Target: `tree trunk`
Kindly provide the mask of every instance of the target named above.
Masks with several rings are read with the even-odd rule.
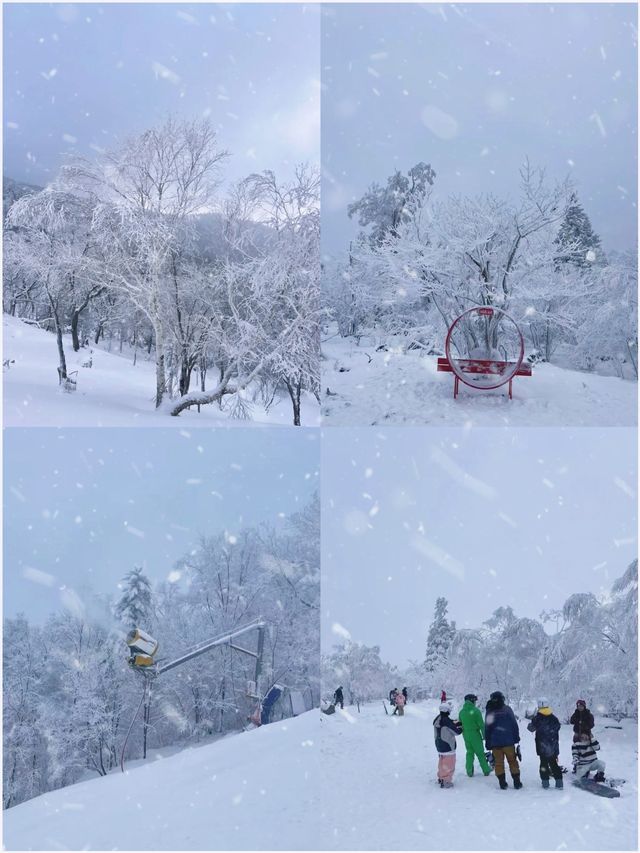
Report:
[[[190,386],[192,367],[191,368],[188,352],[183,348],[181,355],[179,386],[179,392],[181,396],[183,396],[188,393]]]
[[[158,408],[162,405],[166,387],[165,366],[165,358],[163,348],[163,337],[161,327],[155,327],[155,334],[156,360],[156,390],[155,407]]]
[[[78,327],[80,311],[78,309],[74,309],[71,316],[71,330],[73,350],[76,352],[78,352],[80,348],[80,342],[78,334]]]
[[[62,329],[56,314],[55,318],[56,338],[58,351],[59,361],[58,373],[60,383],[68,378],[66,360],[64,351]]]
[[[98,324],[95,335],[94,342],[96,346],[100,339],[103,334],[104,328],[104,321],[100,320]]]
[[[301,386],[302,384],[300,379],[292,383],[287,379],[285,382],[288,392],[292,402],[293,410],[293,423],[296,427],[301,425],[300,413],[301,405]]]

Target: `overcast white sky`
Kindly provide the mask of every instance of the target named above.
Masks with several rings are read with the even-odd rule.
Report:
[[[499,606],[511,605],[519,616],[537,617],[543,609],[559,608],[570,594],[580,591],[604,592],[637,555],[636,496],[636,431],[631,429],[413,429],[325,429],[322,450],[323,547],[322,632],[324,650],[342,638],[336,623],[346,629],[355,641],[381,646],[383,658],[402,666],[410,659],[422,659],[436,596],[444,596],[450,601],[450,616],[461,627],[479,626]]]
[[[421,160],[431,164],[437,175],[434,191],[441,195],[493,193],[506,198],[518,192],[518,169],[527,155],[534,165],[546,167],[551,178],[572,177],[584,206],[607,249],[629,249],[637,243],[637,12],[636,3],[514,3],[453,5],[399,4],[323,5],[322,66],[323,253],[340,254],[359,230],[347,217],[346,204],[361,196],[373,181],[383,184],[396,169],[405,171]]]
[[[171,113],[188,118],[210,115],[219,132],[219,144],[233,155],[224,167],[228,180],[239,180],[252,172],[270,168],[279,176],[289,176],[294,163],[305,160],[319,162],[320,70],[320,20],[317,6],[300,4],[167,4],[161,3],[47,4],[4,4],[4,174],[19,180],[41,184],[52,178],[67,151],[90,155],[93,149],[109,147],[129,134],[141,132]]]
[[[265,522],[282,524],[282,517],[302,509],[319,485],[319,434],[311,429],[251,429],[219,427],[188,432],[170,429],[8,429],[4,431],[4,614],[10,616],[23,610],[32,620],[41,621],[65,601],[65,588],[71,587],[82,595],[84,586],[102,593],[117,593],[117,583],[136,565],[142,565],[153,580],[166,580],[175,563],[197,544],[201,535],[211,535]]]

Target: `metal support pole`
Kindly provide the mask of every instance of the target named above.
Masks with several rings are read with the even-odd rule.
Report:
[[[147,678],[145,680],[145,691],[144,689],[145,696],[143,714],[143,759],[146,759],[147,755],[147,744],[150,715],[151,694],[152,684],[151,679]]]

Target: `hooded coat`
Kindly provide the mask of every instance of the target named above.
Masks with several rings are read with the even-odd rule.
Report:
[[[538,756],[546,758],[557,757],[559,754],[559,733],[561,725],[557,717],[554,715],[549,707],[544,707],[539,709],[528,725],[528,730],[535,733],[535,738],[536,752]]]
[[[460,724],[450,719],[449,713],[445,712],[441,712],[434,720],[433,724],[434,728],[434,735],[436,750],[441,755],[447,755],[456,752],[456,735],[462,734],[462,728]]]
[[[495,700],[490,699],[486,706],[485,725],[485,743],[488,749],[500,748],[514,745],[520,742],[519,727],[513,711],[509,706],[505,704],[503,699]]]

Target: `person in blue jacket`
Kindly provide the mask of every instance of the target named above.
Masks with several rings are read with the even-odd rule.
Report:
[[[487,749],[491,750],[495,763],[495,771],[501,789],[508,788],[505,770],[505,758],[508,764],[513,781],[514,788],[519,789],[523,787],[520,778],[520,770],[516,750],[520,740],[519,727],[513,711],[505,702],[505,697],[500,691],[496,691],[491,694],[486,706],[485,725],[485,742]]]

